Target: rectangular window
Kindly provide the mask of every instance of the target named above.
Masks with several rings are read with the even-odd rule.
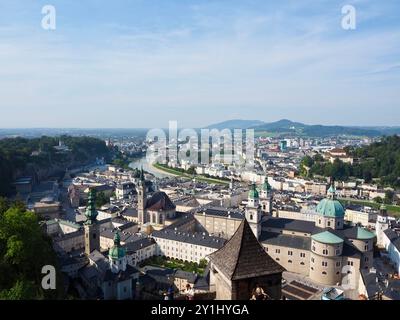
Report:
[[[276,253],[279,254],[280,254],[280,249],[276,249]]]
[[[293,252],[292,251],[288,251],[288,255],[291,256],[293,255]]]
[[[300,257],[303,258],[305,258],[305,253],[300,253]]]
[[[323,260],[322,265],[323,267],[327,267],[328,265],[328,263],[324,261]]]

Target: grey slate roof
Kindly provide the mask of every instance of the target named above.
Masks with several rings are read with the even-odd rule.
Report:
[[[138,213],[137,208],[127,208],[122,212],[121,213],[122,216],[137,217],[138,215]]]
[[[134,240],[125,244],[124,246],[126,249],[128,254],[132,252],[135,252],[139,250],[150,246],[155,244],[155,243],[154,239],[145,237],[147,238],[142,237],[144,238],[139,238],[138,240]]]
[[[284,229],[286,230],[306,233],[313,233],[316,227],[315,226],[315,222],[290,219],[282,218],[270,218],[262,223],[262,228],[269,228]]]
[[[395,230],[391,229],[388,229],[384,231],[385,234],[391,242],[396,249],[400,252],[400,234],[398,234]]]
[[[176,207],[165,192],[157,192],[153,194],[153,195],[149,200],[148,198],[146,205],[146,209],[151,210],[159,211],[160,210],[172,210],[176,208]]]
[[[306,250],[310,250],[311,244],[311,239],[310,237],[306,237],[289,235],[263,232],[261,235],[260,240],[261,243],[279,246]]]
[[[273,274],[282,273],[285,269],[272,259],[266,252],[253,233],[246,219],[245,218],[230,240],[219,250],[209,255],[210,261],[228,278],[232,280],[237,280],[251,278]]]
[[[198,275],[194,273],[190,272],[183,271],[178,269],[178,270],[175,271],[174,277],[177,278],[181,279],[185,279],[190,283],[195,283],[197,278],[198,278]]]
[[[166,228],[160,231],[156,231],[152,233],[152,236],[156,238],[166,239],[203,246],[217,249],[221,248],[224,244],[226,240],[222,238],[208,235],[207,233],[202,233],[194,232],[196,233],[175,231],[175,230]]]
[[[224,208],[212,207],[214,208],[208,208],[204,210],[205,214],[208,215],[220,217],[227,217],[229,216],[233,219],[237,219],[241,220],[244,219],[244,215],[240,212],[236,211],[231,211]],[[202,212],[198,212],[197,214],[202,214]]]

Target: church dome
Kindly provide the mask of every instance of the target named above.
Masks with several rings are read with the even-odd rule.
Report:
[[[125,248],[121,247],[120,242],[120,236],[118,232],[117,231],[114,237],[114,245],[113,247],[109,249],[109,258],[112,260],[118,260],[124,257],[125,257],[126,253]]]
[[[344,217],[345,213],[345,210],[343,206],[338,200],[332,199],[323,199],[318,205],[316,210],[318,214],[325,216],[332,217]]]
[[[336,193],[335,187],[331,186],[328,191],[329,197],[322,200],[318,205],[316,210],[319,215],[330,217],[344,217],[345,213],[345,210],[342,204],[337,200],[335,195]]]

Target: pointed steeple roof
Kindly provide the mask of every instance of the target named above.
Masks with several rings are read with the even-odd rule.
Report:
[[[251,188],[248,195],[249,199],[257,199],[259,198],[259,194],[257,188],[256,189],[256,184],[253,182],[251,186]]]
[[[93,224],[97,221],[96,220],[98,213],[96,209],[96,204],[95,206],[96,200],[96,192],[94,188],[91,188],[89,191],[88,202],[86,210],[85,215],[87,219],[85,223],[86,224]]]
[[[213,264],[228,278],[232,280],[237,280],[251,278],[284,272],[286,270],[276,262],[268,255],[263,247],[257,240],[246,219],[245,218],[231,239],[220,249],[208,256]]]

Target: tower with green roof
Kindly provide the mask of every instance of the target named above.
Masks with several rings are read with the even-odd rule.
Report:
[[[84,224],[85,244],[85,252],[88,256],[95,250],[100,250],[100,237],[99,226],[97,222],[97,218],[98,214],[95,204],[96,200],[96,192],[92,187],[89,191],[88,199],[88,203],[85,212],[86,220]]]
[[[272,214],[272,199],[273,201],[272,189],[271,185],[268,182],[268,177],[265,177],[264,183],[261,185],[260,192],[260,197],[261,209],[264,214],[267,215],[271,216]]]
[[[114,245],[109,250],[109,259],[111,271],[114,273],[118,273],[120,271],[125,271],[127,266],[126,252],[125,248],[121,246],[121,240],[119,231],[116,231],[114,237]]]
[[[261,233],[261,221],[262,215],[261,210],[259,193],[258,191],[255,183],[252,183],[248,195],[248,203],[245,210],[245,217],[254,233],[257,238],[258,239]]]

